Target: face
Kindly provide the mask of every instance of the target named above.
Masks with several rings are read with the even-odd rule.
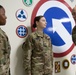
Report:
[[[72,14],[75,21],[76,23],[76,5],[73,9]]]
[[[7,16],[6,18],[5,13],[5,12],[4,8],[0,8],[0,25],[5,25],[6,23]]]
[[[46,24],[47,24],[45,17],[41,17],[43,18],[40,18],[40,20],[36,22],[38,28],[42,28],[40,29],[46,28]]]

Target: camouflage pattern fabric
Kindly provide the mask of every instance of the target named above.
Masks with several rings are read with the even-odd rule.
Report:
[[[75,25],[72,31],[72,39],[75,45],[76,45],[76,27]]]
[[[11,49],[8,38],[3,30],[0,28],[0,75],[9,75],[9,71],[10,57],[10,49]]]
[[[41,33],[37,31],[34,32],[26,38],[26,41],[24,42],[22,47],[24,52],[24,56],[23,63],[24,69],[26,74],[24,75],[52,75],[53,67],[53,55],[51,41],[50,37],[48,35]]]

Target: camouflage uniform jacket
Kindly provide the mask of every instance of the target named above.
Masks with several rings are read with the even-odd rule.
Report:
[[[24,58],[23,63],[24,69],[26,74],[24,75],[52,75],[53,65],[53,55],[51,41],[49,36],[45,34],[41,33],[37,31],[35,32],[34,32],[26,38],[26,41],[24,42],[22,48],[23,46],[24,54]]]
[[[0,27],[0,75],[9,75],[9,66],[10,60],[9,62],[10,55],[9,57],[10,53],[10,48],[11,50],[9,43],[8,38],[3,30],[2,31]]]

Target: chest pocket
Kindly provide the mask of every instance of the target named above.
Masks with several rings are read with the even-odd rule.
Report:
[[[49,45],[49,39],[48,39],[44,37],[38,37],[34,39],[34,45],[36,49],[41,50],[45,48],[43,47],[48,47]]]

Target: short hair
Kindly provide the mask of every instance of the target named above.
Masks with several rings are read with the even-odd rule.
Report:
[[[41,16],[37,16],[34,18],[34,22],[33,27],[36,28],[36,21],[38,21],[43,17],[45,16],[39,15]]]

